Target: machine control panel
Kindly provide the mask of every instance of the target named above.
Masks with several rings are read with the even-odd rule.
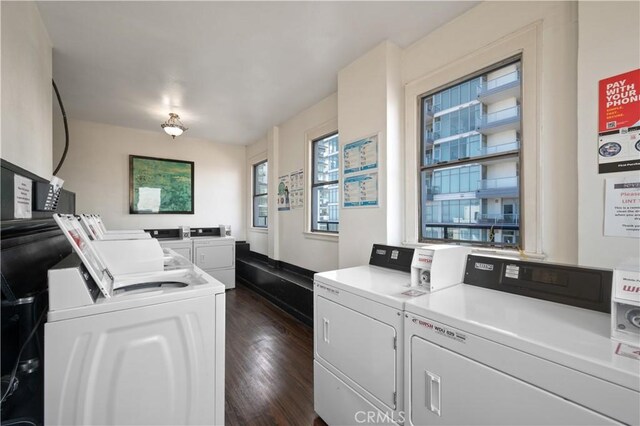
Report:
[[[76,253],[72,253],[48,271],[49,304],[52,311],[67,309],[94,304],[100,296],[101,290],[80,258]]]
[[[406,272],[410,272],[412,259],[414,254],[414,249],[405,247],[398,247],[379,244],[374,244],[371,252],[369,265],[384,267],[386,268]]]
[[[611,312],[612,271],[608,270],[556,264],[545,262],[535,262],[475,255],[468,256],[465,270],[464,283],[492,289],[607,313]]]

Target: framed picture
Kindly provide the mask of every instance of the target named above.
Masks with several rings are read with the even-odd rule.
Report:
[[[130,177],[129,181],[130,214],[194,214],[194,162],[131,155],[129,155],[129,171]]]

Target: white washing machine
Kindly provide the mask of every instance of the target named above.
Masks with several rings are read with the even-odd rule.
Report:
[[[224,286],[197,267],[180,262],[179,268],[163,271],[161,250],[160,270],[115,276],[105,267],[99,251],[95,251],[86,235],[72,227],[62,227],[75,252],[49,271],[50,310],[45,328],[45,423],[50,425],[61,424],[224,424],[224,379],[225,303]],[[122,257],[131,262],[125,252]],[[171,253],[176,260],[179,255]]]
[[[406,425],[447,425],[590,424],[640,424],[640,350],[610,340],[610,317],[606,312],[610,303],[611,279],[610,271],[525,262],[469,255],[463,284],[405,303],[405,389]]]
[[[377,424],[396,424],[402,421],[403,399],[403,315],[404,303],[412,298],[424,293],[408,288],[411,280],[410,271],[413,249],[374,245],[369,265],[314,274],[314,410],[329,425],[349,425],[362,423],[373,417],[377,418]]]
[[[80,214],[79,218],[86,232],[95,240],[123,240],[146,239],[150,239],[151,235],[142,230],[125,230],[107,231],[102,221],[98,215]]]

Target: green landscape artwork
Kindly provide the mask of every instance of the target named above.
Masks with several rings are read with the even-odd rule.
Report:
[[[130,213],[135,214],[194,214],[194,162],[175,160],[130,155]]]

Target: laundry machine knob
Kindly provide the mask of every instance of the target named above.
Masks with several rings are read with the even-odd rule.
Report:
[[[635,327],[640,328],[640,308],[632,308],[626,312],[626,317],[629,322],[630,323],[635,326]]]

